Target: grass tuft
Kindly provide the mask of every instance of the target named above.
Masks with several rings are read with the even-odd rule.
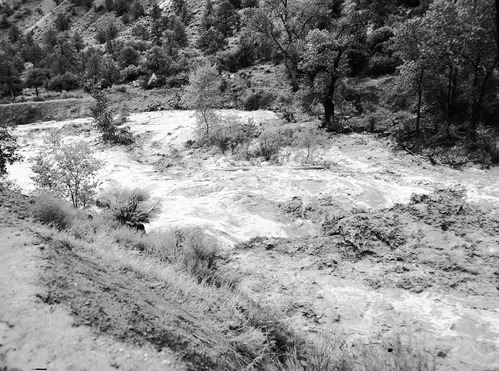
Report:
[[[75,212],[69,203],[59,199],[49,193],[41,193],[35,197],[33,204],[30,211],[33,218],[40,223],[48,225],[60,230],[68,229],[72,225]]]

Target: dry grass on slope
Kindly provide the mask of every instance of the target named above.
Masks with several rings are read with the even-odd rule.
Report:
[[[198,231],[174,232],[148,236],[138,234],[122,227],[118,227],[98,216],[89,221],[82,213],[70,213],[71,224],[64,229],[58,229],[45,225],[36,225],[36,232],[51,245],[48,253],[49,265],[44,279],[50,291],[44,300],[51,303],[62,303],[68,305],[77,319],[77,323],[91,326],[97,331],[110,335],[120,340],[140,344],[151,343],[158,349],[167,347],[175,351],[189,370],[212,370],[265,369],[271,365],[283,365],[291,348],[300,347],[300,341],[277,317],[270,309],[261,307],[234,288],[235,279],[218,275],[213,262],[210,242]]]
[[[95,215],[89,219],[86,212],[69,209],[59,201],[53,200],[53,207],[40,210],[34,203],[32,215],[47,224],[34,224],[33,228],[50,247],[47,251],[48,264],[43,280],[48,288],[48,294],[42,298],[46,303],[67,305],[75,317],[76,325],[91,326],[95,331],[135,345],[152,345],[159,351],[166,349],[173,350],[186,370],[265,370],[286,371],[367,370],[366,365],[382,370],[432,370],[424,355],[415,355],[422,363],[406,362],[405,349],[389,354],[361,347],[351,347],[344,338],[317,337],[311,341],[288,327],[282,314],[271,308],[259,305],[237,288],[238,272],[222,272],[217,267],[224,261],[214,241],[209,239],[199,230],[181,230],[145,235],[121,226],[105,215]],[[363,353],[355,359],[358,349],[364,349]]]

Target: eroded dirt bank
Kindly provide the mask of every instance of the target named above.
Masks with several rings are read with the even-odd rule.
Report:
[[[134,345],[128,338],[124,342],[117,341],[109,336],[114,334],[101,335],[78,323],[65,306],[55,298],[49,298],[48,294],[55,291],[49,286],[54,283],[45,281],[58,277],[58,284],[63,284],[79,292],[80,310],[91,306],[81,301],[88,301],[89,295],[82,294],[93,287],[83,282],[80,276],[85,271],[98,279],[98,275],[87,268],[83,269],[74,265],[75,260],[60,258],[72,253],[66,249],[54,249],[36,234],[32,229],[32,224],[27,222],[29,202],[27,198],[0,187],[0,369],[7,371],[40,369],[55,370],[160,370],[180,370],[184,369],[173,354],[167,350],[159,351],[149,344]],[[68,268],[72,274],[68,274]]]
[[[499,169],[481,170],[470,168],[460,171],[432,165],[422,158],[395,151],[388,140],[365,135],[334,136],[314,158],[320,168],[301,168],[302,151],[298,149],[285,150],[281,165],[236,160],[213,151],[189,149],[184,144],[191,138],[195,120],[190,111],[140,113],[131,116],[131,129],[140,139],[133,149],[111,148],[99,144],[88,119],[19,127],[18,132],[26,159],[38,152],[42,131],[52,127],[63,128],[68,136],[78,136],[95,144],[97,156],[108,163],[101,175],[103,187],[116,185],[145,187],[161,201],[161,215],[146,227],[149,231],[177,226],[199,226],[218,238],[229,251],[225,269],[240,272],[243,278],[240,286],[253,297],[265,304],[279,309],[285,321],[312,337],[318,332],[343,332],[353,341],[377,343],[381,337],[399,335],[424,347],[436,360],[441,370],[499,370],[499,348],[498,249]],[[10,168],[12,178],[26,190],[33,189],[27,161]],[[250,113],[262,125],[277,119],[272,112]]]

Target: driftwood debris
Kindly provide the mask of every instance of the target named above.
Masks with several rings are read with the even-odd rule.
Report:
[[[408,149],[409,148],[404,147],[404,150],[410,154],[414,156],[415,156],[417,155]]]
[[[325,166],[297,166],[295,167],[291,167],[287,169],[296,170],[323,170],[328,168]],[[248,171],[251,169],[258,168],[260,167],[233,167],[229,168],[217,169],[215,170],[217,171],[233,172],[241,170],[244,171]],[[263,170],[266,167],[262,167]]]

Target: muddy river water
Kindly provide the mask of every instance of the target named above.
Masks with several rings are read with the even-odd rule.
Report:
[[[318,168],[302,167],[303,152],[299,149],[288,150],[280,165],[258,162],[236,161],[229,156],[185,148],[185,143],[192,138],[195,119],[192,111],[167,111],[132,114],[129,123],[140,144],[131,149],[105,146],[99,143],[90,118],[61,122],[46,122],[20,126],[16,130],[25,160],[9,167],[9,177],[28,193],[34,189],[29,159],[38,153],[44,132],[51,128],[64,128],[68,137],[78,137],[95,145],[95,156],[106,162],[100,174],[101,188],[117,186],[146,188],[161,204],[161,213],[145,228],[150,231],[173,227],[198,226],[217,237],[226,249],[256,236],[293,238],[320,235],[320,218],[292,217],[280,211],[283,203],[299,199],[303,205],[329,205],[346,210],[354,208],[377,210],[401,203],[408,203],[413,193],[430,193],[443,187],[464,189],[467,201],[484,206],[496,213],[499,208],[499,167],[486,170],[471,168],[456,170],[441,166],[433,166],[423,158],[395,150],[388,140],[361,134],[332,137],[327,146],[315,153],[315,163],[325,165]],[[312,256],[300,255],[295,257],[263,251],[245,251],[235,254],[231,265],[256,273],[247,275],[242,284],[249,293],[268,305],[287,302],[291,322],[305,331],[324,327],[331,328],[340,324],[348,335],[360,337],[396,327],[411,329],[438,355],[440,369],[461,370],[499,370],[499,291],[447,292],[427,290],[417,293],[397,288],[372,288],[357,277],[362,264],[345,263],[339,275],[326,274],[315,268],[319,260]],[[264,111],[233,113],[263,124],[277,120],[274,113]]]

